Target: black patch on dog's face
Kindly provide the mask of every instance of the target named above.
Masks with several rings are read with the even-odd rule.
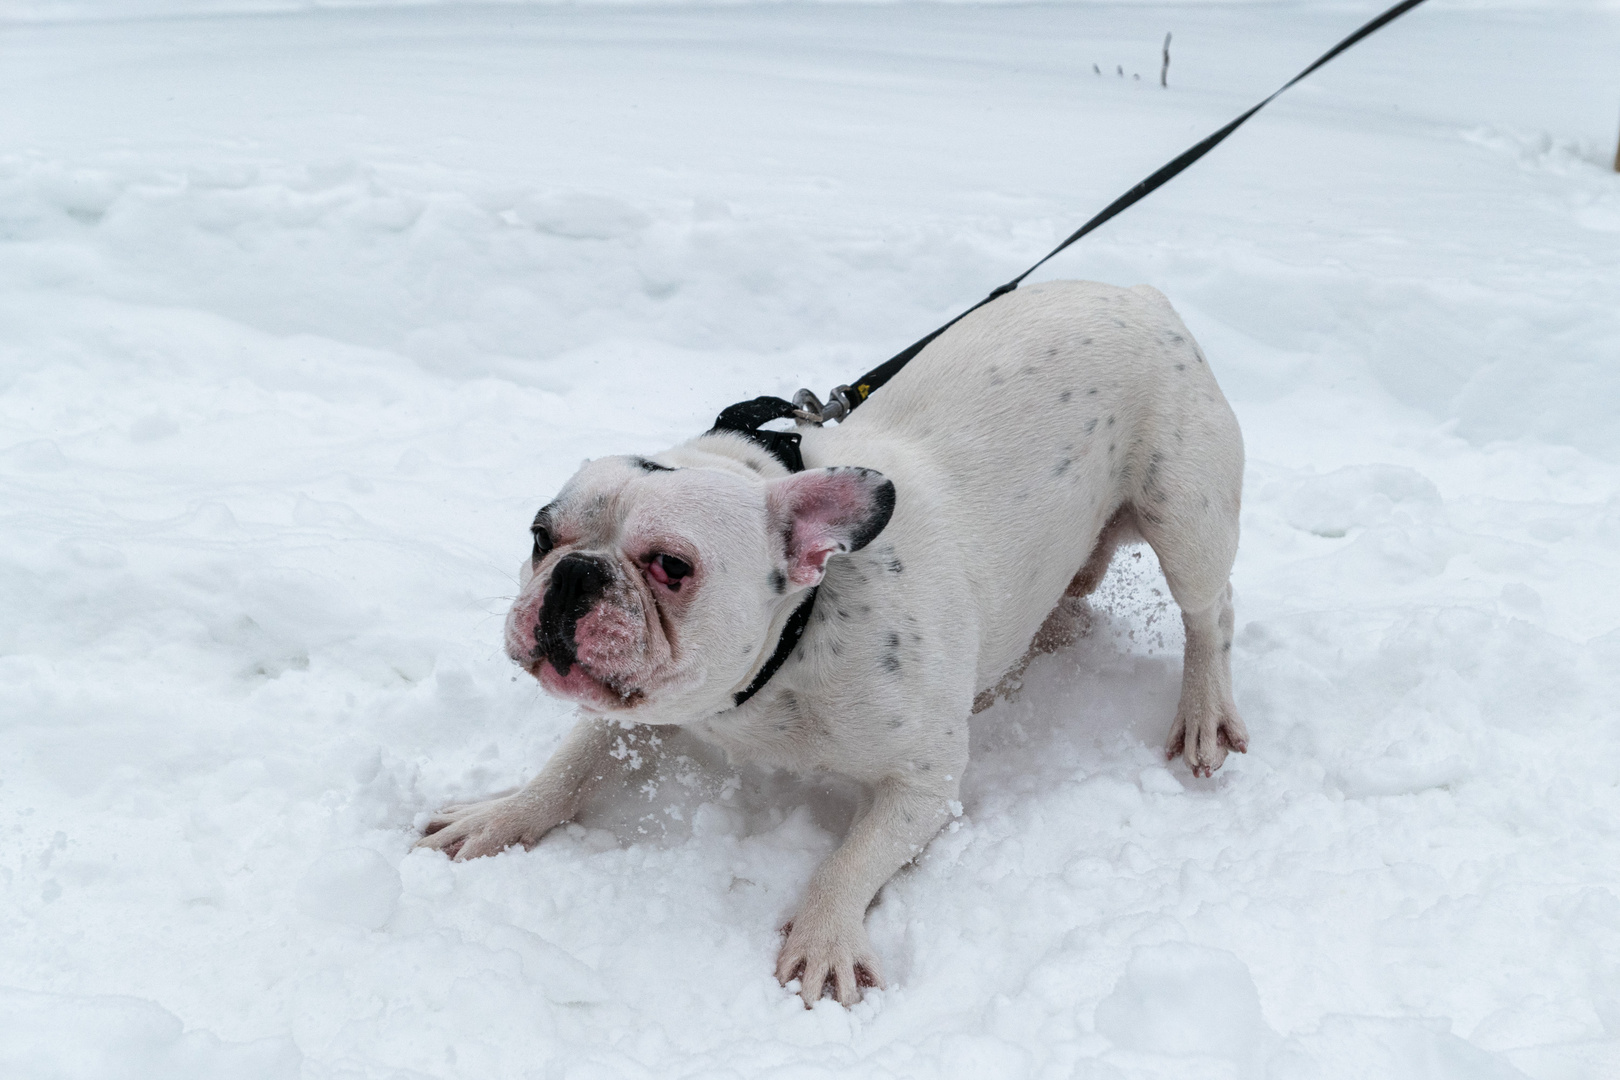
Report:
[[[674,468],[657,463],[646,458],[640,456],[631,458],[631,464],[645,472],[674,472]]]
[[[575,553],[563,557],[554,568],[540,611],[540,620],[535,629],[535,659],[548,659],[560,675],[566,676],[577,659],[575,636],[576,625],[592,608],[613,580],[612,570],[600,559]]]
[[[770,586],[773,592],[777,595],[785,594],[787,582],[786,577],[780,569],[773,569],[770,576]]]

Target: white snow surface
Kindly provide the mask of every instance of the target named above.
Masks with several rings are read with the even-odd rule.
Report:
[[[1381,5],[401,7],[124,20],[38,21],[72,5],[11,3],[0,26],[0,962],[0,1076],[34,1078],[1158,1077],[1599,1079],[1620,1073],[1620,180],[1610,169],[1620,94],[1620,10],[1611,4],[1455,5],[1436,0],[1383,31],[1288,94],[1185,176],[1041,271],[1163,289],[1201,340],[1244,426],[1249,452],[1233,665],[1253,748],[1204,782],[1161,760],[1179,682],[1179,625],[1148,551],[1126,552],[1105,587],[1089,638],[1032,666],[1020,694],[977,717],[961,817],[883,891],[868,920],[891,984],[852,1009],[802,1006],[771,977],[779,927],[856,805],[848,785],[733,768],[693,741],[625,736],[625,779],[535,849],[461,864],[409,848],[427,811],[522,783],[572,721],[502,657],[499,626],[532,513],[588,455],[656,450],[698,432],[732,400],[845,382],[1011,276],[1117,193],[1286,79]],[[1174,31],[1169,90],[1157,87],[1159,43]]]

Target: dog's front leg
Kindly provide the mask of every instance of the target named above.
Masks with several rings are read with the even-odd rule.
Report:
[[[611,765],[610,750],[622,731],[616,724],[588,717],[579,720],[541,772],[519,792],[497,799],[447,807],[430,819],[415,846],[440,850],[459,861],[494,854],[516,843],[531,848],[552,828],[572,818]]]
[[[808,1007],[821,997],[830,978],[835,999],[847,1007],[859,1000],[861,985],[883,986],[880,969],[864,928],[865,911],[877,892],[901,866],[917,856],[950,816],[949,804],[956,796],[959,784],[954,778],[941,785],[926,788],[893,776],[876,784],[872,804],[852,827],[846,840],[812,876],[806,899],[788,926],[775,973],[784,985],[797,976],[801,981],[800,994]]]

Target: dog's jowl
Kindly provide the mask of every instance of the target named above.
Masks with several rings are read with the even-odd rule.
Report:
[[[792,474],[760,446],[732,433],[709,434],[662,453],[589,461],[537,515],[522,587],[505,623],[506,652],[549,692],[578,703],[581,719],[550,763],[517,795],[442,811],[418,843],[464,859],[531,844],[576,813],[593,781],[615,765],[609,754],[618,722],[682,725],[735,758],[796,771],[842,773],[870,787],[871,803],[813,878],[783,941],[775,973],[811,1002],[827,991],[846,1004],[883,978],[863,925],[867,905],[896,870],[919,853],[947,819],[967,762],[969,713],[1028,654],[1065,641],[1056,613],[1096,586],[1120,540],[1140,535],[1153,547],[1186,625],[1184,679],[1166,750],[1205,777],[1248,740],[1232,699],[1229,659],[1233,620],[1228,580],[1237,547],[1243,448],[1238,426],[1196,342],[1158,291],[1069,282],[1025,288],[974,312],[939,338],[839,427],[802,429],[806,471]]]

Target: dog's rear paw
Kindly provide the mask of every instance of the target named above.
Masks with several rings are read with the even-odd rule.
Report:
[[[800,981],[799,993],[807,1009],[829,992],[842,1006],[849,1007],[858,1002],[864,987],[883,988],[884,984],[876,957],[859,917],[851,922],[802,913],[797,919],[783,927],[786,937],[778,957],[776,977],[785,986],[796,978]]]
[[[1235,710],[1229,708],[1216,712],[1201,712],[1190,724],[1183,713],[1178,713],[1165,747],[1167,760],[1173,760],[1179,756],[1183,757],[1195,777],[1208,777],[1223,764],[1229,751],[1244,753],[1248,747],[1248,734],[1245,726]]]
[[[450,858],[460,861],[495,854],[515,844],[531,847],[551,828],[560,823],[538,813],[532,802],[515,795],[483,802],[448,806],[430,818],[415,846],[444,852]]]

